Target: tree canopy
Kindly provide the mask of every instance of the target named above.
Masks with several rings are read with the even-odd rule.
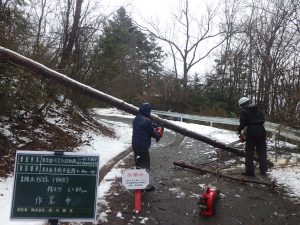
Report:
[[[298,124],[300,115],[299,62],[299,45],[300,41],[299,22],[299,0],[289,0],[243,1],[233,0],[227,1],[217,9],[207,9],[208,15],[206,19],[193,16],[192,6],[188,0],[182,1],[182,9],[173,14],[173,23],[183,30],[183,38],[165,40],[169,43],[174,54],[170,53],[176,62],[173,69],[166,68],[164,62],[166,55],[158,43],[166,37],[160,33],[148,33],[144,27],[140,27],[126,11],[124,6],[108,15],[101,11],[98,2],[92,1],[88,4],[83,0],[58,1],[56,5],[50,0],[33,0],[27,1],[8,0],[0,2],[0,45],[18,52],[83,83],[136,105],[143,101],[149,101],[158,109],[189,113],[224,116],[239,114],[237,100],[244,95],[250,97],[261,106],[270,121]],[[45,115],[49,106],[53,103],[60,105],[67,100],[71,99],[70,109],[76,105],[85,110],[96,104],[76,91],[67,90],[48,80],[37,78],[12,66],[0,62],[0,115],[16,118],[23,114],[38,114]],[[191,73],[191,68],[208,54],[212,53],[213,49],[213,61],[210,71]],[[219,35],[220,39],[208,52],[203,51],[203,41],[214,37]],[[197,25],[199,34],[191,31]],[[217,28],[212,29],[212,24],[218,24]],[[161,27],[152,24],[154,29]],[[217,20],[218,15],[222,20]]]

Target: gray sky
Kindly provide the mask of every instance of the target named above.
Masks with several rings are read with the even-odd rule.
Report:
[[[172,14],[178,14],[179,6],[180,3],[185,2],[180,0],[102,0],[102,4],[113,9],[122,6],[126,8],[128,14],[136,21],[140,24],[147,26],[146,23],[149,22],[154,23],[158,25],[164,30],[172,30]],[[216,4],[220,1],[202,0],[189,0],[189,7],[193,16],[198,21],[200,17],[206,15],[206,3],[213,7],[216,7]],[[195,72],[204,72],[211,69],[213,59],[212,55],[201,62],[191,70],[191,74]],[[205,42],[200,48],[203,52],[216,42],[216,40],[210,40],[209,42]],[[177,41],[183,38],[182,31],[179,30],[175,31]],[[169,52],[169,46],[164,43],[159,43],[163,48],[165,52]],[[194,27],[192,31],[196,37],[198,31],[196,27],[196,23],[194,23]],[[165,61],[169,68],[173,67],[172,60]],[[175,27],[174,30],[178,28],[179,27]]]

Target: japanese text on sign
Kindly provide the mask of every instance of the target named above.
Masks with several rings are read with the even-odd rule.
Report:
[[[135,169],[133,170],[126,170],[122,176],[122,183],[126,188],[127,189],[145,189],[149,183],[149,175],[146,171],[145,169]]]
[[[55,155],[54,153],[46,152],[18,151],[16,156],[15,177],[11,218],[15,219],[24,218],[74,218],[91,220],[95,218],[95,212],[98,181],[99,155],[82,155],[69,153],[62,155]]]

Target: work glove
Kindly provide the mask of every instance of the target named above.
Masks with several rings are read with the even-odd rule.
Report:
[[[241,143],[244,143],[246,140],[246,136],[244,134],[240,134],[239,137]]]
[[[159,134],[157,134],[155,140],[156,138],[156,142],[159,142],[160,138],[161,138]]]

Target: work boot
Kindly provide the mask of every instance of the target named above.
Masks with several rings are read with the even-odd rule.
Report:
[[[266,172],[260,172],[260,173],[262,176],[266,176],[267,175]]]
[[[254,177],[255,177],[254,173],[245,172],[241,172],[241,175],[245,176]]]

